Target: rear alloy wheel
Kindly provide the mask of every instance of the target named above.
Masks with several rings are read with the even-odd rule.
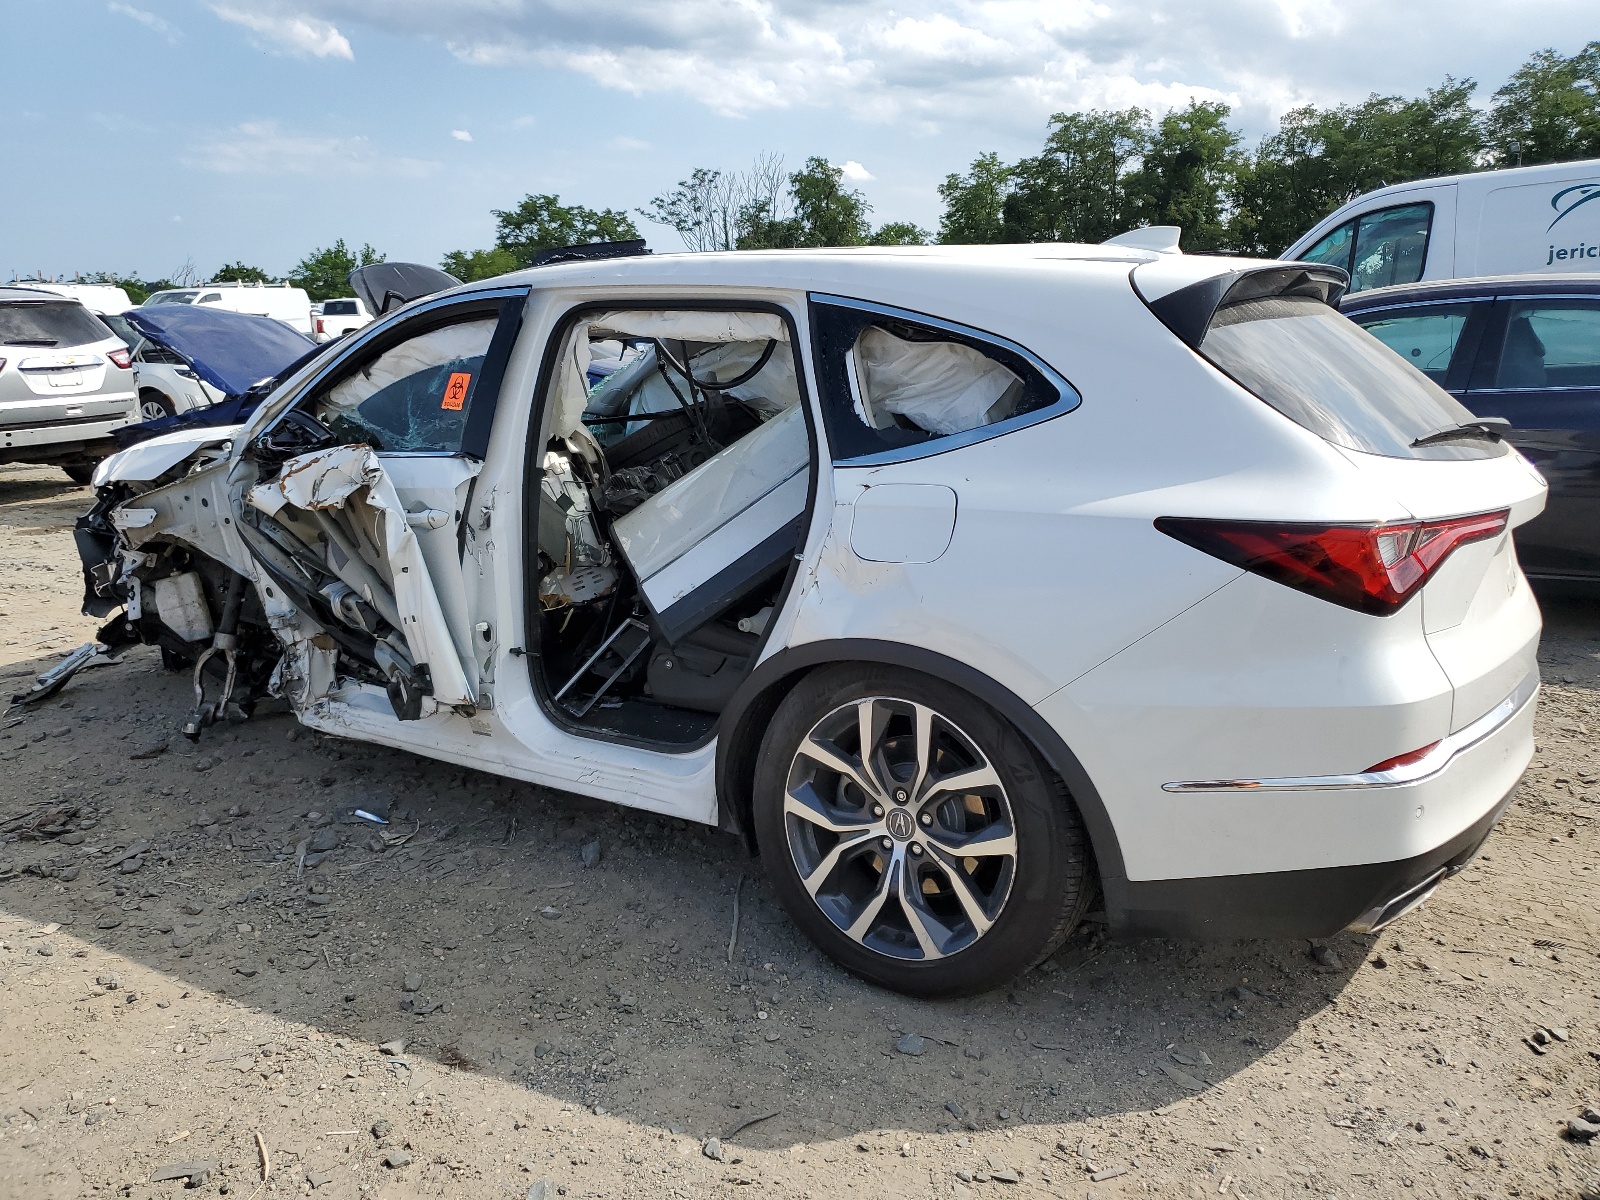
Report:
[[[141,422],[147,422],[161,419],[175,414],[176,409],[173,402],[164,394],[151,388],[140,391],[140,406]]]
[[[829,669],[802,682],[775,713],[757,769],[757,830],[767,870],[787,909],[818,945],[848,969],[885,986],[924,997],[968,994],[997,986],[1051,952],[1079,920],[1092,891],[1086,838],[1076,809],[1028,744],[991,709],[949,685],[911,672],[865,666]]]

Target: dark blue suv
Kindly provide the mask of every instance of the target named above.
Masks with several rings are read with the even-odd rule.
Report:
[[[1508,439],[1540,470],[1550,484],[1547,511],[1515,532],[1519,558],[1526,573],[1535,578],[1600,581],[1600,275],[1542,275],[1428,282],[1359,292],[1343,301],[1343,312],[1404,357],[1479,416],[1509,420]]]

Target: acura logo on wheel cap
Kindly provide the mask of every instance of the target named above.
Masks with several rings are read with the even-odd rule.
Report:
[[[885,818],[885,826],[890,835],[898,841],[905,841],[910,839],[915,831],[915,823],[910,813],[906,809],[897,808],[889,811]]]

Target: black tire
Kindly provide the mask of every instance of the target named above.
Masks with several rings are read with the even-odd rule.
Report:
[[[780,704],[766,732],[755,772],[754,822],[765,870],[787,912],[812,941],[840,965],[871,982],[909,995],[933,998],[973,995],[999,986],[1052,954],[1081,919],[1096,891],[1086,828],[1067,791],[1024,738],[993,709],[953,686],[919,673],[871,663],[825,668],[805,678]],[[882,722],[869,781],[880,789],[882,820],[873,817],[872,801],[856,806],[861,784],[801,753],[802,741],[841,721],[838,746],[822,736],[808,745],[836,748],[847,764],[861,765],[849,749],[849,706],[871,699]],[[920,798],[892,782],[897,772],[910,778],[952,779],[967,770],[996,780],[956,792],[928,785]],[[920,741],[914,727],[924,719],[931,730],[928,768],[904,762],[906,746]],[[859,941],[842,923],[853,920],[858,929],[880,888],[889,896]],[[1012,856],[974,857],[984,837],[992,848],[1006,845],[1008,829]],[[842,825],[873,826],[872,836],[833,833],[833,818]],[[800,859],[812,860],[819,901],[806,886]],[[957,895],[957,883],[987,924],[983,930]],[[807,816],[786,812],[792,788]],[[891,825],[895,801],[911,816]],[[922,917],[914,919],[902,895],[914,897]],[[849,847],[831,862],[829,856],[837,846]],[[971,854],[959,854],[964,836]]]
[[[147,388],[139,392],[141,422],[152,421],[176,414],[176,409],[171,399],[157,389]]]
[[[62,469],[69,479],[81,486],[86,486],[90,484],[95,470],[98,464],[98,460],[86,463],[80,463],[62,464]]]

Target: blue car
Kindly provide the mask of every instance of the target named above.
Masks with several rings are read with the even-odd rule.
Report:
[[[1519,558],[1527,575],[1541,580],[1600,582],[1600,275],[1514,275],[1489,279],[1436,281],[1364,291],[1344,299],[1341,311],[1405,358],[1479,417],[1508,421],[1503,435],[1548,479],[1549,499],[1545,512],[1515,532]]]

